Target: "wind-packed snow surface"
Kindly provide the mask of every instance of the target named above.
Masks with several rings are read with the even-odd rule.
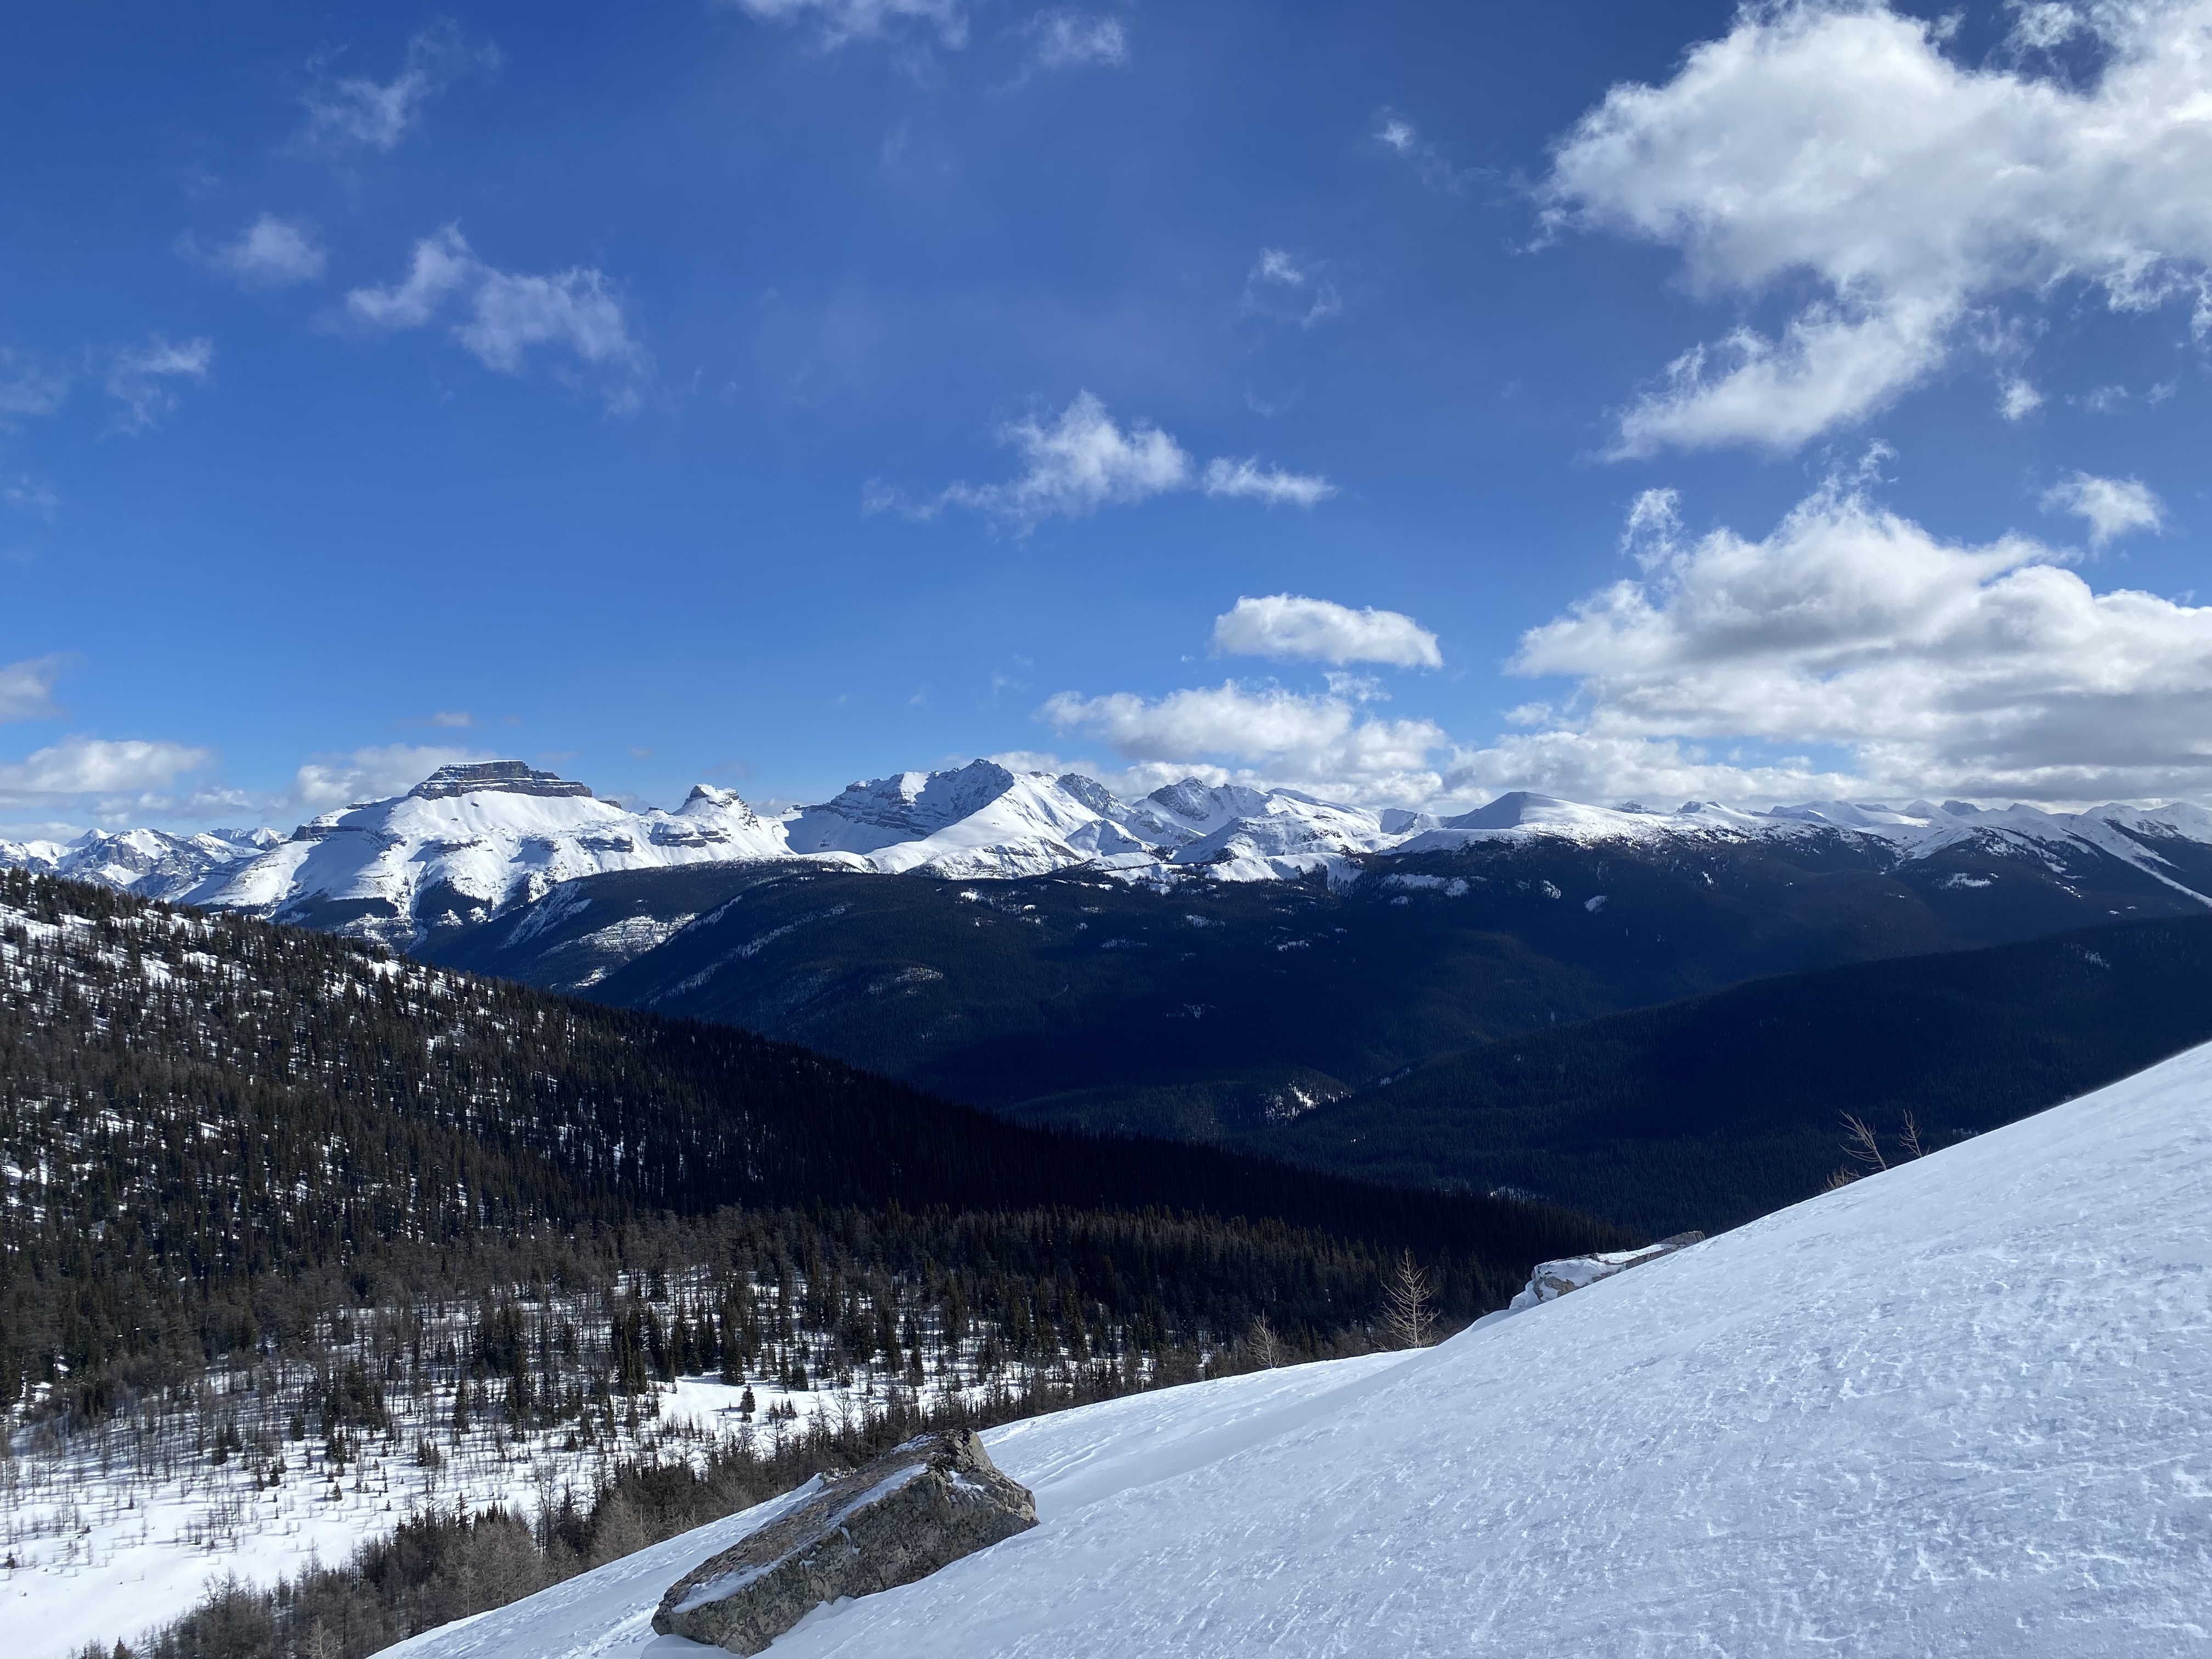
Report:
[[[269,830],[178,837],[146,829],[65,842],[0,842],[0,863],[97,881],[143,894],[378,939],[401,948],[541,898],[560,884],[604,872],[702,863],[811,859],[869,871],[965,880],[1031,877],[1081,866],[1121,879],[1253,882],[1352,874],[1361,855],[1446,852],[1482,843],[1626,843],[1641,847],[1839,836],[1866,844],[1896,863],[1928,859],[1965,842],[2059,870],[2085,854],[2122,861],[2197,902],[2212,903],[2202,851],[2212,844],[2212,811],[2183,804],[2148,810],[2114,805],[2075,814],[1919,801],[1898,808],[1825,801],[1753,812],[1695,800],[1672,811],[1586,805],[1519,792],[1451,818],[1329,803],[1294,791],[1185,780],[1128,802],[1079,773],[1018,772],[982,759],[957,769],[856,782],[830,801],[765,817],[732,792],[699,785],[677,810],[635,811],[594,796],[586,786],[510,761],[447,766],[404,795],[326,812],[282,840]]]
[[[1413,1354],[1302,1367],[1126,1399],[1013,1425],[988,1436],[994,1461],[1036,1492],[1041,1526],[913,1585],[819,1610],[772,1648],[777,1656],[1382,1655],[1613,1656],[2157,1656],[2212,1651],[2212,1046],[2046,1113],[1823,1196]],[[408,1659],[596,1659],[702,1650],[650,1632],[650,1612],[667,1583],[780,1509],[735,1516],[512,1606],[402,1644]]]

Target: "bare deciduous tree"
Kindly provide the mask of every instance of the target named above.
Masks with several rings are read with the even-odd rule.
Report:
[[[1282,1364],[1282,1353],[1279,1340],[1264,1315],[1255,1318],[1247,1338],[1248,1347],[1254,1360],[1260,1368],[1274,1369]]]
[[[1889,1167],[1875,1131],[1863,1117],[1846,1112],[1842,1117],[1846,1132],[1843,1148],[1850,1162],[1836,1170],[1825,1182],[1825,1190],[1833,1190],[1859,1179],[1862,1175],[1881,1172]],[[1898,1138],[1906,1153],[1915,1159],[1926,1156],[1929,1149],[1924,1145],[1914,1115],[1909,1110],[1901,1114],[1901,1128]]]
[[[1435,1340],[1434,1294],[1427,1272],[1417,1264],[1411,1251],[1404,1251],[1387,1285],[1384,1329],[1392,1346],[1399,1348],[1425,1347]]]

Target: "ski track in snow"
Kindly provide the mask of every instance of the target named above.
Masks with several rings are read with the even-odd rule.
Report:
[[[2154,1656],[2212,1650],[2212,1045],[2066,1105],[1808,1202],[1519,1315],[1492,1318],[1434,1350],[1290,1369],[1135,1397],[1012,1425],[986,1437],[1001,1468],[1036,1491],[1042,1525],[914,1585],[817,1610],[772,1647],[778,1658],[1115,1655],[1861,1656]],[[406,1659],[618,1659],[708,1650],[649,1630],[660,1590],[792,1500],[708,1526],[514,1605],[400,1644]]]

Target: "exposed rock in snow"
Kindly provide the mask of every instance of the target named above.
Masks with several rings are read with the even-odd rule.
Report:
[[[818,1609],[775,1644],[789,1659],[993,1659],[993,1656],[1461,1654],[1509,1659],[1602,1659],[1692,1653],[1735,1659],[1839,1653],[2050,1659],[2202,1653],[2212,1638],[2203,1597],[2212,1537],[2212,1048],[2200,1048],[2076,1101],[1835,1191],[1426,1350],[1265,1372],[1127,1398],[992,1431],[994,1460],[1036,1493],[1038,1527],[912,1584]],[[643,1659],[661,1589],[790,1506],[782,1499],[392,1650],[395,1659]]]
[[[653,1630],[747,1655],[758,1654],[816,1607],[908,1583],[1036,1525],[1032,1494],[999,1472],[975,1433],[962,1431],[925,1436],[901,1445],[847,1476],[823,1483],[806,1502],[685,1574],[664,1595],[652,1620]]]
[[[1682,1232],[1642,1249],[1546,1261],[1537,1265],[1527,1285],[1510,1303],[1509,1311],[1522,1311],[1703,1241],[1706,1235],[1698,1231]]]

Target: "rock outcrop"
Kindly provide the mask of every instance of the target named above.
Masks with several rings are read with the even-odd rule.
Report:
[[[1523,1310],[1702,1241],[1705,1235],[1695,1231],[1678,1234],[1642,1249],[1543,1262],[1537,1265],[1527,1286],[1510,1304],[1511,1311]]]
[[[996,1469],[977,1436],[964,1431],[927,1435],[909,1441],[851,1474],[830,1480],[808,1501],[687,1574],[667,1591],[654,1614],[653,1629],[747,1655],[757,1654],[816,1606],[913,1582],[1037,1524],[1032,1494]]]

